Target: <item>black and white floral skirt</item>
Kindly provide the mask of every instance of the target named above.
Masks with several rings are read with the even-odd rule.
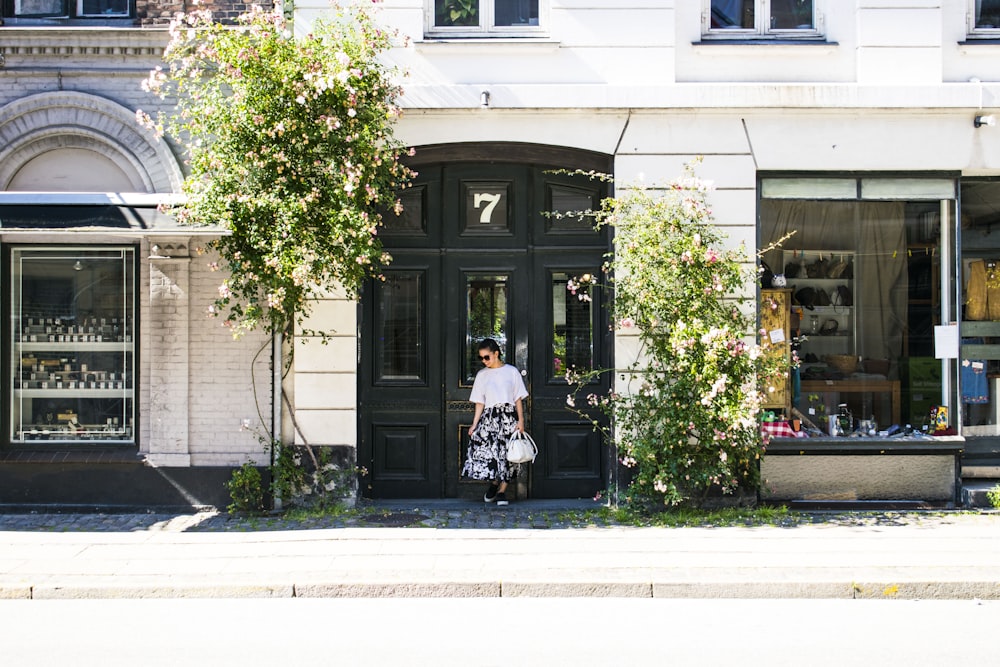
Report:
[[[506,456],[506,445],[510,437],[517,429],[518,418],[513,404],[499,404],[484,409],[476,429],[471,436],[471,440],[462,472],[463,476],[478,480],[493,480],[508,481],[514,477],[520,468],[519,464],[508,463]]]

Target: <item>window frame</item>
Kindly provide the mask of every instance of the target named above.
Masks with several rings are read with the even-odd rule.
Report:
[[[538,0],[539,5],[538,10],[539,17],[537,26],[495,26],[495,0],[478,0],[480,8],[479,19],[479,24],[475,26],[439,26],[435,24],[435,0],[425,0],[425,35],[434,38],[500,38],[533,37],[544,36],[548,34],[548,18],[549,0]]]
[[[84,4],[86,0],[59,0],[60,9],[56,12],[44,13],[18,13],[19,0],[3,0],[0,9],[2,9],[1,17],[14,21],[23,20],[27,21],[40,20],[73,20],[78,19],[88,21],[116,20],[134,18],[136,14],[136,0],[126,0],[127,6],[125,12],[109,14],[104,13],[96,14],[84,13]]]
[[[992,28],[977,27],[976,4],[977,0],[967,0],[967,18],[967,33],[969,38],[988,39],[1000,39],[1000,24]]]
[[[712,10],[712,0],[703,0],[702,23],[702,35],[704,39],[730,40],[789,39],[815,39],[825,37],[825,31],[823,7],[824,0],[813,0],[813,27],[808,29],[772,29],[766,26],[762,17],[770,17],[771,0],[754,0],[755,10],[755,27],[751,29],[738,28],[718,29],[712,28],[711,22]]]

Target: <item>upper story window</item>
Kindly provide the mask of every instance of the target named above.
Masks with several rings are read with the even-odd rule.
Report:
[[[742,39],[751,39],[763,37],[815,37],[821,33],[821,15],[819,10],[820,0],[704,0],[706,5],[704,13],[704,32],[706,36]]]
[[[1000,38],[1000,0],[969,0],[971,5],[969,14],[970,20],[970,35],[995,38]]]
[[[546,0],[428,0],[428,32],[440,36],[518,36],[540,32],[542,28],[542,13]]]
[[[129,17],[132,12],[132,0],[4,0],[3,5],[3,14],[8,17],[29,19],[36,18],[116,18]]]

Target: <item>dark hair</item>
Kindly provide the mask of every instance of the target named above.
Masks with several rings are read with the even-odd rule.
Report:
[[[501,349],[498,344],[494,339],[490,338],[486,338],[481,341],[478,347],[479,350],[488,349],[492,353],[500,353]]]

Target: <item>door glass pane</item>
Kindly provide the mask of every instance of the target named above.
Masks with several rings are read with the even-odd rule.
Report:
[[[479,25],[479,0],[435,0],[435,27],[466,27]]]
[[[426,186],[419,185],[399,193],[399,197],[402,209],[398,215],[392,209],[382,215],[386,233],[391,234],[411,236],[422,236],[426,233],[425,210]]]
[[[754,0],[711,0],[711,29],[754,29]]]
[[[552,334],[551,359],[549,374],[550,378],[563,376],[569,368],[579,372],[593,370],[593,321],[592,312],[593,304],[588,295],[578,291],[574,295],[567,287],[571,275],[565,273],[553,273],[551,281],[553,330]]]
[[[376,349],[375,358],[375,372],[376,382],[387,383],[422,383],[425,379],[424,353],[425,349],[423,317],[424,305],[424,276],[422,272],[395,272],[386,272],[386,279],[379,292],[375,316]]]
[[[18,249],[12,250],[11,275],[11,441],[34,443],[132,441],[134,417],[134,251],[130,248],[98,249]]]
[[[814,28],[813,9],[813,0],[771,0],[771,18],[770,25],[772,29],[785,30],[793,29],[808,30]]]
[[[567,186],[550,185],[548,189],[549,205],[548,210],[556,214],[548,218],[548,232],[574,232],[589,231],[594,227],[592,218],[582,215],[567,215],[571,213],[584,212],[595,209],[598,204],[595,192]]]
[[[539,26],[539,0],[495,0],[495,26]]]
[[[471,383],[482,364],[478,356],[478,346],[483,339],[490,338],[494,339],[504,353],[503,357],[507,362],[512,360],[508,343],[509,321],[509,300],[508,285],[509,275],[468,275],[467,280],[467,332],[465,340],[465,347],[463,375],[467,383]]]

